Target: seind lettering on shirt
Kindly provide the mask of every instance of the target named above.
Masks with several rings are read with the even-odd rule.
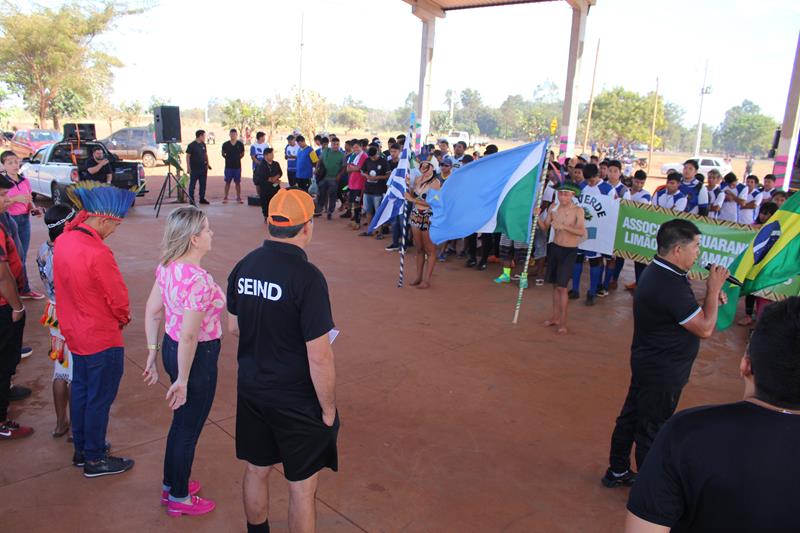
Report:
[[[257,296],[272,301],[277,301],[281,299],[283,292],[282,288],[278,284],[251,278],[239,278],[237,284],[237,292],[242,295]]]

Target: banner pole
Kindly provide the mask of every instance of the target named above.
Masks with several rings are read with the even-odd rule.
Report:
[[[406,243],[406,230],[407,208],[407,202],[404,195],[402,206],[401,217],[401,236],[399,278],[397,286],[398,288],[402,288],[404,284],[404,263]],[[415,121],[415,115],[413,111],[410,116],[409,141],[409,149],[411,149],[411,144],[410,139],[414,131]],[[408,176],[411,170],[411,161],[410,154],[407,154],[408,163],[408,167],[406,171]]]
[[[545,162],[542,166],[542,174],[539,179],[534,197],[532,222],[524,267],[523,272],[520,278],[520,284],[512,324],[517,325],[524,292],[523,283],[524,279],[527,283],[528,276],[529,264],[533,249],[534,238],[537,227],[540,214],[539,209],[549,167],[551,160],[551,156],[548,143],[545,147],[546,151]]]

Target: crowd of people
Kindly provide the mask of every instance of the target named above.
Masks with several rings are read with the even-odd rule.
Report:
[[[268,532],[268,479],[274,465],[282,462],[289,485],[289,521],[292,531],[314,531],[318,472],[338,469],[333,320],[326,279],[303,252],[313,237],[315,219],[345,218],[357,235],[378,240],[391,238],[387,252],[416,247],[417,265],[412,287],[429,288],[436,263],[462,258],[465,267],[485,271],[489,262],[503,263],[495,283],[528,285],[523,270],[529,246],[500,234],[476,234],[437,245],[430,240],[430,192],[441,188],[458,168],[498,151],[493,144],[469,156],[465,142],[424,147],[406,176],[405,213],[369,231],[403,152],[405,135],[390,139],[384,151],[382,141],[318,135],[311,146],[300,133],[289,136],[283,155],[289,188],[282,188],[283,169],[260,131],[249,155],[268,240],[233,266],[224,291],[201,265],[212,248],[213,232],[207,213],[194,206],[177,208],[167,217],[162,250],[143,317],[148,353],[142,378],[148,387],[158,383],[158,354],[171,383],[165,396],[173,415],[165,450],[160,502],[171,516],[207,514],[216,502],[200,496],[201,482],[191,479],[195,448],[215,398],[220,341],[224,330],[238,337],[236,457],[246,462],[243,495],[248,532]],[[716,436],[733,434],[741,420],[759,426],[764,435],[787,442],[800,432],[800,390],[794,380],[800,373],[797,334],[798,298],[769,306],[757,324],[741,369],[747,385],[745,402],[673,415],[703,339],[712,335],[728,270],[712,266],[703,303],[699,306],[686,276],[699,255],[700,232],[691,221],[678,218],[659,227],[654,261],[635,265],[632,350],[630,386],[612,435],[608,468],[601,482],[609,488],[634,486],[628,506],[630,532],[682,525],[701,532],[742,482],[759,482],[779,457],[792,464],[787,473],[798,473],[792,452],[770,453],[769,443],[750,439],[724,456],[758,455],[757,467],[709,484],[708,479],[730,465],[713,454]],[[68,189],[73,207],[57,203],[42,214],[33,204],[15,155],[3,152],[0,203],[0,440],[29,437],[34,430],[9,418],[9,401],[25,398],[25,389],[10,383],[22,356],[26,314],[23,298],[48,298],[41,323],[48,328],[53,365],[54,437],[71,436],[74,450],[72,463],[88,478],[124,473],[134,467],[134,459],[113,456],[105,434],[124,368],[123,330],[133,321],[127,289],[110,248],[104,242],[123,222],[135,193],[90,180]],[[644,189],[647,177],[641,170],[625,180],[620,161],[577,158],[549,162],[533,245],[533,276],[537,285],[553,284],[552,315],[544,324],[566,334],[568,301],[579,297],[583,263],[589,262],[588,306],[617,286],[624,261],[579,248],[586,237],[584,213],[575,198],[590,193],[751,225],[763,224],[787,197],[766,175],[763,188],[752,174],[740,186],[736,175],[700,177],[695,159],[652,194]],[[730,524],[754,524],[768,516],[776,530],[790,531],[791,513],[775,504],[781,491],[791,491],[784,478],[757,498],[762,506]],[[44,215],[49,240],[40,247],[36,260],[46,295],[31,292],[25,272],[31,214]],[[236,202],[241,203],[241,167],[246,151],[235,129],[222,147],[226,204],[233,182]],[[187,151],[191,195],[204,204],[209,163],[202,129]],[[780,324],[783,341],[773,344],[774,323]],[[686,466],[688,460],[710,465],[704,470]],[[631,469],[630,455],[634,448],[638,474]]]

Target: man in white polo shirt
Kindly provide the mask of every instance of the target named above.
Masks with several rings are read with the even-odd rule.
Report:
[[[685,211],[687,203],[687,198],[680,190],[681,179],[679,174],[673,173],[667,176],[667,180],[665,188],[657,192],[653,198],[653,205],[664,208],[680,212]]]
[[[738,223],[749,225],[753,223],[762,201],[762,193],[758,187],[759,183],[758,176],[751,175],[746,178],[746,186],[741,191],[739,195],[739,206]]]

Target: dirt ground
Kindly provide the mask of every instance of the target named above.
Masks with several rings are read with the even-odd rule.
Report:
[[[550,288],[536,286],[526,291],[518,326],[511,325],[516,287],[494,285],[498,264],[483,272],[465,268],[460,259],[437,265],[431,290],[397,289],[398,255],[383,251],[386,242],[360,237],[340,220],[318,220],[308,255],[328,279],[336,325],[342,332],[335,343],[340,434],[340,472],[323,472],[318,491],[319,531],[411,531],[610,532],[622,529],[627,489],[606,490],[598,483],[606,467],[610,434],[628,385],[632,296],[620,289],[590,308],[571,302],[572,333],[562,338],[540,325],[550,312]],[[216,399],[198,446],[192,478],[203,482],[202,495],[217,501],[217,509],[207,516],[170,519],[158,503],[164,447],[171,414],[164,399],[168,381],[162,371],[159,385],[147,388],[140,379],[146,355],[143,323],[145,299],[151,286],[165,214],[156,220],[151,206],[159,182],[154,176],[149,196],[141,200],[109,242],[129,287],[134,321],[125,331],[126,370],[111,416],[108,437],[116,454],[136,459],[136,467],[124,475],[88,480],[71,464],[72,446],[49,435],[55,424],[50,388],[52,371],[46,330],[37,323],[43,302],[30,302],[25,341],[35,352],[18,367],[17,383],[33,387],[33,397],[11,405],[12,417],[37,429],[32,438],[0,444],[0,512],[6,532],[124,532],[157,531],[233,532],[245,530],[240,491],[243,466],[235,457],[236,343],[231,336],[224,337]],[[222,178],[211,176],[207,210],[214,233],[213,249],[203,264],[223,287],[234,262],[263,241],[265,231],[258,208],[220,203]],[[679,408],[739,400],[743,389],[736,367],[745,345],[745,330],[735,327],[704,342]],[[272,476],[270,519],[274,531],[287,531],[287,490],[279,471]],[[45,240],[45,229],[38,219],[34,224],[32,251]],[[622,282],[632,280],[632,265],[626,265]]]

